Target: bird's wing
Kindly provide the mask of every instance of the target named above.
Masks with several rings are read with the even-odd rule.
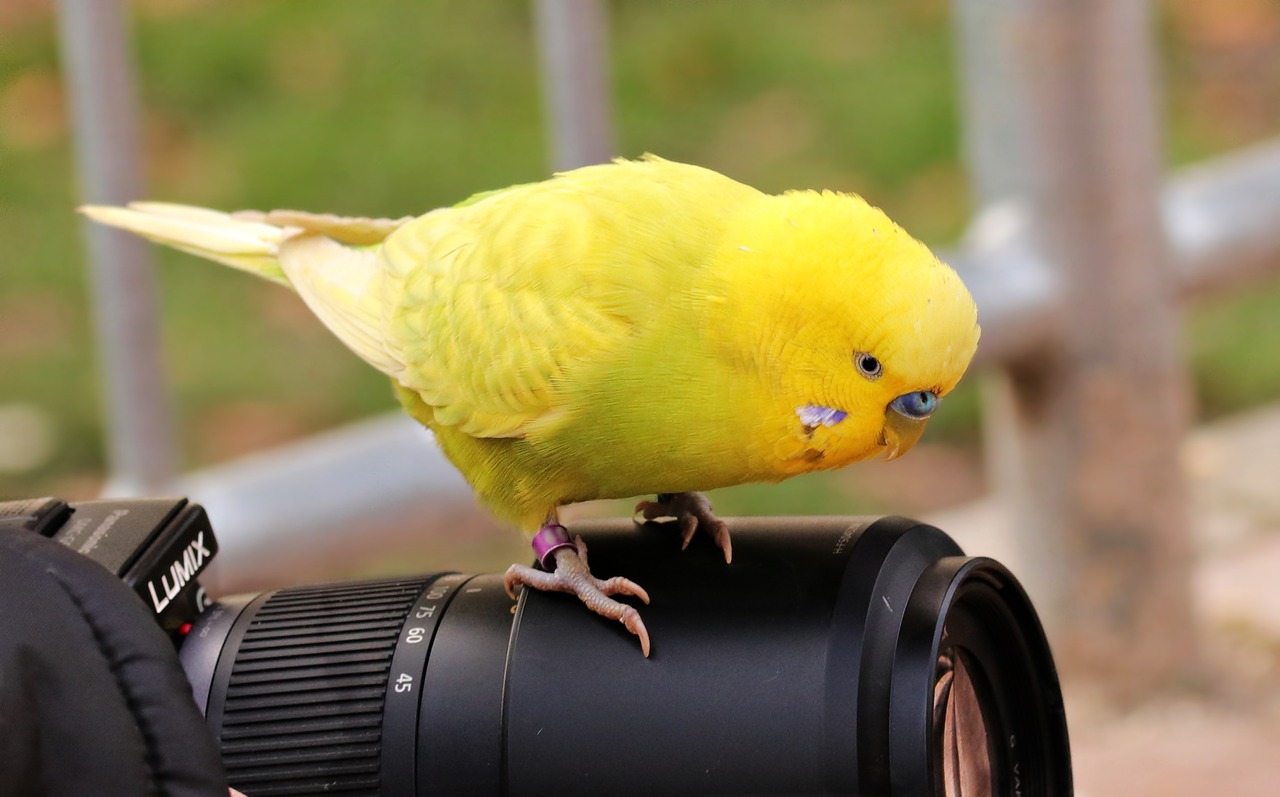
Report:
[[[387,333],[389,353],[404,366],[395,378],[432,408],[435,422],[480,437],[517,437],[548,432],[572,416],[576,380],[590,379],[617,359],[629,341],[649,322],[653,302],[661,302],[661,283],[669,276],[623,231],[629,223],[597,196],[589,201],[553,181],[489,195],[460,207],[430,213],[389,236],[379,255],[389,278]]]

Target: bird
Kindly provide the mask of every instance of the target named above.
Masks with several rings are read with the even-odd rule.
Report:
[[[794,190],[770,195],[707,168],[648,155],[564,171],[544,180],[476,194],[454,205],[396,219],[349,217],[288,210],[223,212],[157,201],[79,208],[88,218],[290,287],[345,346],[388,377],[404,410],[431,431],[439,447],[493,514],[531,535],[536,565],[512,564],[503,577],[509,595],[526,588],[572,593],[597,614],[623,624],[650,656],[650,635],[630,597],[649,604],[647,590],[625,577],[597,578],[587,564],[587,547],[558,521],[561,507],[588,500],[656,495],[635,505],[644,518],[675,517],[683,547],[701,530],[733,561],[729,531],[702,492],[749,482],[774,482],[879,456],[891,460],[907,452],[970,364],[980,336],[976,304],[957,273],[861,196],[827,190]]]

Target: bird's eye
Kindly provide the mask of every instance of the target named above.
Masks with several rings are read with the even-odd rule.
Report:
[[[870,354],[861,352],[856,352],[853,357],[855,365],[860,373],[867,378],[872,380],[876,379],[882,374],[883,368],[882,364],[877,358]]]

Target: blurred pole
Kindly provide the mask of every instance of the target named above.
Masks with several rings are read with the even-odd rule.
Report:
[[[954,0],[954,27],[959,37],[958,55],[961,59],[964,81],[960,87],[964,117],[963,141],[971,182],[980,213],[1001,203],[1020,199],[1028,189],[1029,177],[1028,150],[1029,124],[1016,42],[1018,23],[1027,4],[1019,0]]]
[[[1178,339],[1177,279],[1160,215],[1163,151],[1151,6],[1144,0],[1035,0],[1018,39],[1027,76],[1032,184],[1029,198],[1033,237],[1062,277],[1069,331],[1055,355],[1011,368],[1012,422],[1017,424],[1025,477],[1036,506],[1023,508],[1022,524],[1046,520],[1062,556],[1066,588],[1060,594],[1062,652],[1068,665],[1104,680],[1119,696],[1134,697],[1187,682],[1199,665],[1192,605],[1190,521],[1180,454],[1190,420],[1190,395]]]
[[[959,251],[946,258],[962,275],[978,303],[983,333],[978,355],[979,362],[1003,361],[1054,343],[1062,335],[1061,292],[1058,276],[1035,250],[1026,232],[1028,216],[1024,201],[1030,184],[1028,115],[1014,39],[1025,3],[1020,0],[953,0],[953,13],[963,80],[959,88],[963,116],[962,141],[972,192],[977,210]],[[998,453],[1008,448],[1009,426],[989,422],[983,426],[992,481],[998,487],[1010,483],[1002,471],[1011,459]],[[988,414],[999,417],[1004,374],[990,369],[981,374]],[[1051,567],[1035,581],[1043,585],[1054,578]]]
[[[1118,697],[1131,698],[1172,686],[1193,674],[1198,664],[1190,591],[1190,529],[1179,451],[1189,421],[1189,399],[1176,331],[1176,277],[1160,218],[1161,150],[1151,16],[1144,0],[957,0],[969,87],[970,134],[984,143],[969,148],[985,203],[1024,193],[1034,248],[1051,264],[1061,282],[1064,330],[1056,346],[1009,364],[989,418],[995,429],[996,474],[1014,509],[1015,531],[1027,557],[1029,588],[1046,613],[1057,652],[1068,673],[1096,678]]]
[[[1053,269],[1061,286],[1063,332],[1056,346],[1010,363],[987,418],[996,429],[996,474],[1007,497],[1013,498],[1015,529],[1029,564],[1026,580],[1049,621],[1056,652],[1068,673],[1094,677],[1116,697],[1132,700],[1192,677],[1199,665],[1192,612],[1190,527],[1179,453],[1189,420],[1189,394],[1177,339],[1177,276],[1162,225],[1159,197],[1162,157],[1151,10],[1144,0],[1025,0],[1019,3],[958,0],[961,20],[980,11],[989,23],[965,28],[966,65],[998,53],[1011,122],[1025,146],[1008,154],[1026,159],[1002,176],[978,181],[981,190],[1024,192],[1033,245]],[[969,71],[970,92],[1001,103],[995,93],[983,93],[981,69]]]
[[[997,285],[986,293],[996,299],[1007,292],[1012,270],[1039,276],[1047,300],[1031,307],[1041,326],[1034,348],[1018,348],[1011,356],[1021,360],[1057,345],[1069,331],[1065,328],[1060,274],[1034,246],[1027,231],[1031,218],[1026,205],[1034,185],[1030,159],[1032,130],[1022,32],[1031,18],[1032,7],[1021,0],[953,0],[953,10],[963,82],[960,88],[964,120],[962,139],[977,211],[965,237],[964,254],[980,265],[965,275],[967,284],[990,273]],[[1065,579],[1059,535],[1041,532],[1022,521],[1037,514],[1037,499],[1022,479],[1020,425],[1012,421],[1017,411],[1010,371],[1002,369],[981,374],[984,403],[984,445],[990,478],[999,498],[1018,521],[1015,540],[1025,583],[1047,627],[1059,629]],[[990,300],[976,291],[974,287],[984,333],[978,350],[990,349]],[[996,325],[995,334],[1009,336],[1004,327],[1014,326],[1013,340],[1025,340],[1027,323]],[[992,268],[1000,262],[1010,262],[1009,268]]]
[[[162,372],[154,285],[147,244],[140,238],[85,221],[84,225],[99,363],[103,387],[109,480],[105,492],[120,495],[164,492],[172,488],[174,473],[170,411]],[[84,201],[117,204],[140,198],[139,112],[126,25],[120,0],[58,0],[60,52],[74,126],[75,151]]]
[[[603,0],[534,0],[534,10],[542,77],[545,110],[552,153],[552,169],[559,171],[607,161],[615,155],[609,80],[608,29],[606,12]]]

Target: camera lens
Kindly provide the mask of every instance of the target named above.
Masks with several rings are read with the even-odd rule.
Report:
[[[1070,795],[1071,779],[1065,720],[1054,664],[1034,611],[1015,579],[993,560],[968,557],[939,529],[902,519],[764,518],[732,521],[735,561],[727,567],[717,549],[701,540],[681,553],[676,532],[663,524],[598,523],[584,531],[594,572],[625,575],[646,586],[654,602],[642,610],[655,647],[648,660],[622,626],[592,615],[572,596],[526,591],[513,606],[498,575],[435,574],[415,578],[301,587],[223,601],[201,617],[180,651],[198,701],[221,745],[232,784],[251,796],[330,793],[382,795],[835,795]]]

